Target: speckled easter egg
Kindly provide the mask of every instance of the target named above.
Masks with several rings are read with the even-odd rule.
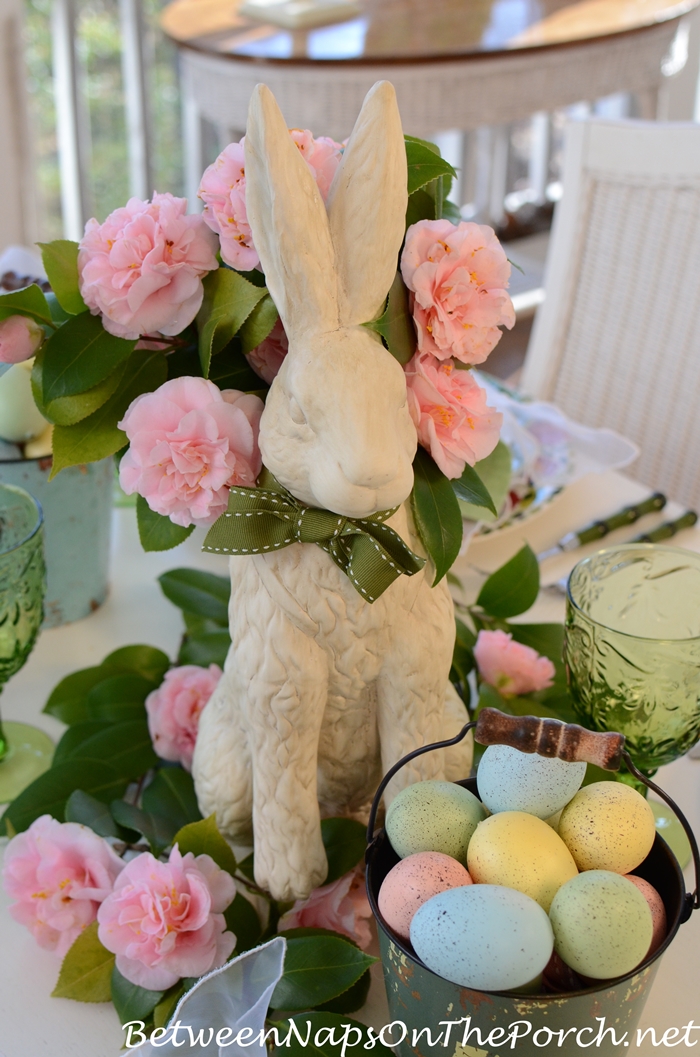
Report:
[[[577,875],[578,871],[570,852],[557,834],[545,821],[524,812],[504,811],[493,815],[478,825],[469,846],[467,864],[472,880],[478,884],[503,885],[524,893],[537,902],[547,912],[555,894],[564,883]]]
[[[586,772],[586,763],[571,763],[558,759],[525,753],[506,745],[491,745],[486,749],[478,767],[477,781],[480,798],[492,813],[507,811],[524,811],[545,820],[555,814],[569,802],[580,787]]]
[[[443,892],[424,903],[413,917],[410,930],[411,943],[419,957],[432,971],[458,985],[483,990],[509,990],[523,987],[539,975],[549,961],[553,947],[553,935],[549,920],[540,906],[524,894],[501,886],[475,884]]]
[[[555,896],[549,914],[555,937],[555,949],[564,962],[576,972],[593,979],[608,979],[629,973],[645,958],[651,942],[653,931],[651,912],[645,898],[636,886],[626,878],[610,871],[590,870],[577,876],[562,886]]]
[[[661,945],[667,934],[667,918],[664,903],[658,891],[646,880],[633,874],[629,874],[625,877],[636,886],[645,898],[652,915],[653,933],[648,955],[653,954]]]
[[[434,896],[449,889],[472,884],[472,879],[464,866],[451,857],[438,852],[420,852],[403,859],[391,869],[383,881],[378,898],[379,909],[386,923],[404,940],[409,940],[411,920],[421,905]]]
[[[645,859],[651,848],[655,837],[654,815],[647,801],[633,788],[621,782],[602,781],[582,788],[562,811],[558,829],[559,835],[569,849],[580,870],[607,870],[622,874],[630,873]]]
[[[392,846],[401,859],[423,851],[436,851],[452,857],[466,866],[467,847],[477,825],[485,816],[485,810],[478,798],[464,787],[448,782],[433,780],[413,784],[403,789],[392,802],[386,814],[385,828]]]

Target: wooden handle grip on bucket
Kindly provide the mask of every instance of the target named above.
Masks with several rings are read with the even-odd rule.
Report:
[[[480,712],[474,734],[475,740],[483,745],[506,744],[525,753],[536,753],[541,756],[558,758],[568,762],[587,762],[609,771],[617,771],[620,766],[625,739],[622,734],[611,732],[593,732],[575,724],[567,724],[552,718],[521,717],[507,715],[493,708],[485,708]]]

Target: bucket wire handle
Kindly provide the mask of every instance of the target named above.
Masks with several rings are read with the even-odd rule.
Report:
[[[610,771],[618,771],[623,758],[629,771],[646,786],[656,792],[672,810],[681,824],[689,840],[695,869],[695,894],[687,894],[683,920],[687,920],[693,909],[700,909],[700,854],[694,833],[683,813],[670,797],[637,768],[624,748],[625,740],[624,735],[614,732],[594,732],[575,724],[567,724],[557,719],[507,715],[494,708],[485,708],[480,712],[477,720],[467,723],[456,736],[451,739],[422,746],[399,760],[384,776],[375,794],[370,811],[367,832],[368,849],[373,842],[376,817],[381,798],[389,782],[404,765],[422,754],[459,743],[475,727],[474,739],[483,745],[505,744],[524,752],[571,762],[586,762]]]

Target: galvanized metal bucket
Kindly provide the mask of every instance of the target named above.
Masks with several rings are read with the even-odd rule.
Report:
[[[68,467],[49,482],[52,460],[45,458],[0,461],[0,482],[20,486],[37,499],[43,508],[45,520],[45,552],[47,572],[44,627],[52,627],[77,620],[88,615],[102,604],[107,595],[111,524],[112,496],[114,477],[114,463],[112,457],[86,465]]]
[[[404,1057],[503,1057],[514,1052],[528,1055],[540,1052],[578,1053],[587,1048],[603,1057],[615,1057],[630,1053],[637,1043],[634,1033],[663,954],[681,926],[699,906],[700,857],[697,843],[687,820],[672,800],[657,786],[639,772],[624,749],[624,738],[617,734],[595,734],[573,725],[530,717],[507,717],[493,709],[484,709],[477,722],[467,724],[455,739],[422,747],[400,760],[385,776],[376,793],[369,820],[366,871],[368,897],[377,922],[390,1015],[395,1024],[388,1042]],[[571,760],[582,759],[616,771],[622,758],[629,770],[671,806],[687,833],[694,859],[696,886],[694,896],[686,893],[682,871],[667,844],[657,835],[650,853],[635,872],[655,887],[665,904],[668,926],[667,937],[654,954],[625,976],[576,992],[531,995],[511,992],[483,992],[465,988],[441,978],[425,966],[407,942],[399,938],[384,921],[378,907],[378,892],[387,873],[399,860],[383,829],[375,834],[376,815],[385,786],[403,765],[420,754],[457,743],[473,728],[480,744],[510,744],[524,751]],[[459,782],[478,796],[475,778]]]

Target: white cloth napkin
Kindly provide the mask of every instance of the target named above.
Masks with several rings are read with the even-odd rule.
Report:
[[[514,481],[529,479],[536,488],[547,486],[557,488],[570,484],[588,472],[602,472],[612,469],[623,469],[639,457],[639,448],[630,440],[610,429],[586,427],[571,420],[555,406],[546,402],[521,400],[512,395],[493,378],[475,371],[478,381],[487,391],[488,403],[503,414],[501,437],[511,450],[513,457]]]
[[[243,954],[203,977],[180,999],[169,1024],[181,1023],[175,1042],[169,1041],[172,1033],[153,1043],[145,1042],[128,1050],[128,1057],[219,1057],[250,1057],[251,1051],[265,1053],[264,1047],[241,1046],[232,1041],[243,1028],[251,1028],[252,1034],[243,1037],[252,1040],[263,1028],[274,989],[282,974],[286,950],[286,940],[280,935],[268,942]],[[230,1028],[232,1034],[224,1036],[228,1044],[219,1046],[216,1041],[217,1033],[223,1028]],[[195,1041],[192,1046],[188,1025]]]

